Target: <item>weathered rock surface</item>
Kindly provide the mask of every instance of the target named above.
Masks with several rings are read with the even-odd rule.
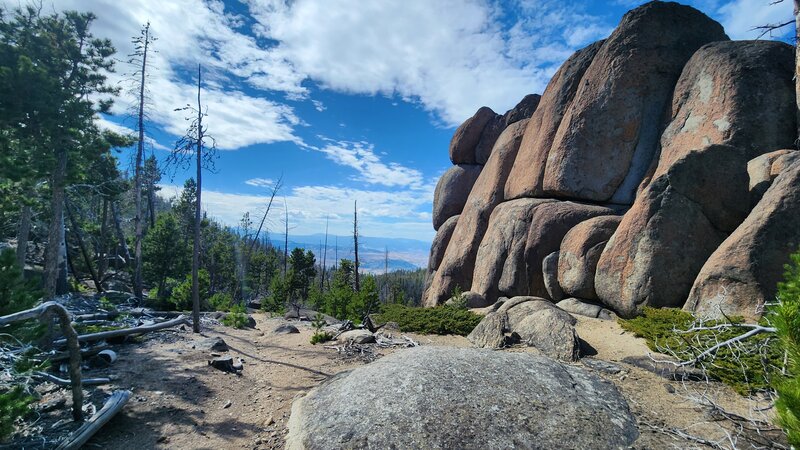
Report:
[[[480,140],[482,131],[488,122],[498,116],[491,108],[485,107],[481,107],[474,115],[459,126],[451,140],[449,149],[450,159],[453,164],[476,164],[475,150]]]
[[[642,306],[667,307],[679,307],[684,304],[695,277],[706,260],[726,236],[726,230],[732,230],[743,219],[746,212],[748,178],[746,171],[747,156],[742,149],[723,145],[713,145],[689,153],[675,162],[665,174],[660,176],[644,189],[607,244],[598,261],[595,280],[596,291],[601,301],[625,318],[636,315]]]
[[[739,315],[755,321],[761,315],[759,310],[765,302],[774,300],[777,284],[782,278],[784,264],[789,263],[789,255],[797,250],[800,243],[800,161],[796,161],[779,175],[747,218],[719,247],[704,264],[692,287],[685,309],[710,317],[721,317],[721,311],[728,315]]]
[[[639,435],[635,420],[622,396],[612,384],[581,368],[562,364],[548,358],[521,353],[494,352],[489,350],[433,347],[419,347],[389,355],[363,367],[336,375],[293,403],[286,444],[287,449],[370,448],[493,449],[520,448],[542,449],[563,448],[566,441],[573,448],[623,448],[633,443]]]
[[[587,299],[597,299],[594,282],[597,263],[606,244],[617,228],[623,216],[600,216],[583,221],[568,231],[561,243],[558,265],[558,282],[565,295]]]
[[[551,199],[541,199],[522,198],[502,203],[496,207],[489,221],[489,225],[477,251],[471,290],[482,294],[491,305],[501,296],[528,295],[529,273],[525,264],[525,251],[528,234],[535,210],[542,205],[556,201]],[[541,267],[539,276],[541,279]]]
[[[754,205],[760,200],[773,181],[780,173],[794,162],[800,158],[800,151],[789,149],[782,149],[763,154],[749,161],[747,167],[749,178],[749,186],[751,197],[751,203]]]
[[[559,252],[554,252],[545,257],[542,263],[543,277],[544,285],[549,299],[555,302],[564,298],[564,293],[558,281]]]
[[[597,318],[605,320],[611,320],[613,317],[613,313],[601,305],[575,298],[567,298],[557,303],[556,306],[561,309],[572,314],[580,315],[593,318]]]
[[[580,348],[578,336],[574,327],[576,322],[574,318],[548,301],[539,297],[517,296],[504,303],[497,311],[489,313],[470,334],[468,338],[476,347],[499,348],[519,343],[535,348],[550,357],[569,361],[578,360]]]
[[[547,296],[543,278],[542,263],[547,255],[558,250],[566,233],[579,223],[594,217],[610,215],[615,213],[614,209],[607,207],[567,201],[559,201],[542,205],[534,210],[526,242],[525,255],[525,263],[530,278],[528,295],[541,296]]]
[[[661,155],[656,176],[664,172],[676,161],[690,151],[712,144],[727,144],[744,149],[748,160],[767,152],[793,146],[796,133],[795,120],[795,91],[792,79],[794,72],[794,48],[784,43],[766,41],[734,41],[714,42],[700,48],[687,63],[675,88],[672,104],[672,120],[661,136]]]
[[[295,334],[300,332],[298,328],[293,325],[289,324],[284,324],[277,327],[273,330],[273,334]]]
[[[521,120],[530,118],[537,109],[541,99],[540,94],[529,94],[524,97],[515,107],[507,111],[504,115],[505,125],[506,127],[511,124]]]
[[[476,163],[482,165],[486,163],[493,149],[493,147],[500,135],[506,127],[506,121],[504,115],[496,115],[488,121],[483,130],[479,141],[475,150],[475,157]]]
[[[504,189],[506,199],[514,199],[524,197],[541,196],[546,160],[562,118],[572,102],[585,72],[604,41],[599,41],[573,54],[559,69],[549,83],[536,110],[531,117],[510,175]]]
[[[460,214],[474,184],[481,172],[483,166],[477,165],[472,165],[463,164],[456,165],[447,170],[438,181],[434,194],[433,209],[433,221],[434,229],[437,230],[449,219],[454,216]]]
[[[650,2],[625,14],[620,24],[606,41],[586,71],[571,106],[563,118],[548,155],[543,186],[546,194],[563,197],[618,203],[632,203],[636,189],[646,173],[656,152],[664,114],[681,71],[694,52],[706,43],[728,39],[720,24],[691,7],[665,2]]]
[[[438,269],[457,223],[459,215],[457,215],[449,218],[440,226],[432,242],[428,266],[429,272],[431,272]]]
[[[474,186],[462,213],[459,218],[439,267],[431,279],[431,284],[426,291],[423,302],[424,306],[434,306],[446,300],[456,285],[466,290],[472,283],[472,275],[479,245],[488,225],[489,218],[496,205],[502,201],[502,190],[506,180],[528,122],[527,118],[510,125],[500,136],[491,155]]]
[[[338,336],[337,341],[341,343],[349,343],[364,344],[371,343],[375,341],[374,335],[370,331],[362,329],[357,329],[344,332]]]

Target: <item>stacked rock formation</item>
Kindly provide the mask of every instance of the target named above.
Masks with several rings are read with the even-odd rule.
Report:
[[[448,300],[456,287],[469,292],[470,307],[488,306],[505,297],[530,296],[574,304],[590,303],[631,318],[645,306],[681,307],[710,316],[738,315],[757,320],[764,302],[773,298],[784,265],[800,243],[800,153],[793,149],[796,137],[793,46],[771,41],[730,41],[721,25],[691,7],[667,2],[651,2],[627,13],[611,36],[574,53],[558,70],[540,98],[530,96],[503,117],[484,107],[457,129],[450,146],[450,156],[455,166],[443,176],[436,191],[433,219],[437,234],[431,250],[428,281],[422,304],[431,307]]]

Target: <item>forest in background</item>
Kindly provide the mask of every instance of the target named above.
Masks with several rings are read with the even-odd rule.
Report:
[[[251,305],[278,312],[290,305],[307,304],[333,316],[359,320],[380,303],[419,304],[424,282],[425,269],[369,275],[356,270],[357,259],[334,261],[326,246],[321,256],[297,247],[293,250],[274,246],[268,236],[268,209],[245,213],[238,228],[227,227],[202,213],[200,175],[216,156],[202,120],[210,113],[200,102],[202,87],[198,67],[197,104],[186,135],[176,142],[174,151],[160,161],[147,144],[147,108],[153,95],[147,88],[147,53],[159,44],[147,24],[133,40],[138,51],[119,65],[111,41],[91,35],[92,13],[43,14],[40,10],[30,7],[17,11],[2,11],[0,22],[0,147],[0,237],[8,248],[2,262],[26,269],[28,278],[41,281],[45,299],[71,292],[131,291],[140,302],[157,309],[191,309],[195,289],[201,309],[227,310]],[[99,128],[99,114],[109,114],[113,101],[120,96],[130,96],[136,106],[130,113],[137,125],[132,137]],[[198,177],[185,180],[183,192],[168,201],[156,194],[162,175],[175,172],[176,165],[190,165],[197,158]],[[107,72],[123,71],[131,83],[122,87],[107,84]],[[134,147],[134,161],[120,161],[121,148]],[[120,169],[129,165],[133,174]],[[273,199],[281,186],[275,185]]]

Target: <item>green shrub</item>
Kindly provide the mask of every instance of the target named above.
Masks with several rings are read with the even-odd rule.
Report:
[[[778,305],[771,309],[772,313],[770,318],[779,338],[786,355],[786,375],[776,381],[775,386],[778,396],[776,407],[779,423],[786,432],[789,443],[795,448],[800,446],[800,252],[791,255],[791,264],[785,265],[784,281],[778,284]]]
[[[231,294],[221,292],[217,292],[211,296],[208,300],[208,302],[212,310],[217,311],[230,311],[233,306],[233,300]]]
[[[9,314],[31,308],[42,296],[42,292],[38,289],[33,281],[27,281],[24,279],[22,269],[17,266],[15,252],[10,249],[5,249],[0,254],[0,316]]]
[[[705,321],[703,327],[712,327],[720,325],[732,325],[718,330],[705,330],[686,332],[697,321],[693,315],[680,309],[644,307],[642,316],[626,320],[621,318],[619,322],[622,328],[646,340],[648,347],[652,350],[661,352],[670,351],[675,357],[686,361],[694,359],[696,355],[720,342],[739,336],[749,330],[735,325],[744,323],[741,317],[733,317],[728,321]],[[705,369],[708,376],[729,385],[742,395],[747,395],[755,392],[771,390],[771,382],[782,364],[783,354],[774,336],[768,334],[759,334],[741,342],[738,348],[720,347],[713,356],[697,363]]]
[[[27,415],[30,410],[29,406],[35,399],[26,393],[21,386],[16,386],[9,391],[0,394],[0,440],[7,438],[13,431],[15,422],[19,419]]]
[[[245,328],[248,322],[248,317],[244,306],[240,305],[236,305],[230,308],[230,312],[222,319],[222,323],[227,326],[240,329]]]
[[[316,345],[317,343],[321,343],[326,342],[332,339],[333,336],[330,333],[326,332],[318,331],[313,334],[310,340],[310,344]]]
[[[397,322],[402,332],[414,332],[426,334],[436,334],[445,335],[452,334],[465,336],[471,332],[480,321],[482,317],[466,309],[462,309],[451,305],[444,305],[431,308],[410,307],[399,304],[385,304],[377,318],[378,322]]]
[[[174,305],[177,310],[192,310],[192,278],[191,274],[187,274],[186,279],[173,289],[169,301]],[[210,278],[209,274],[206,270],[201,269],[198,274],[200,303],[201,301],[201,308],[208,296],[210,284]]]

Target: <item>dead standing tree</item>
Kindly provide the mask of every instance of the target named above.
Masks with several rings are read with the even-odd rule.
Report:
[[[358,229],[357,206],[357,199],[354,203],[354,229],[353,233],[354,245],[354,277],[355,291],[356,293],[360,292],[359,260],[358,253]]]
[[[191,121],[187,133],[176,142],[175,148],[167,160],[168,165],[174,164],[188,168],[194,159],[196,167],[196,189],[194,227],[194,236],[192,260],[192,290],[193,332],[199,333],[200,311],[199,286],[200,247],[201,231],[201,218],[202,168],[213,171],[216,154],[216,143],[213,137],[206,133],[207,129],[203,125],[203,118],[207,117],[207,113],[203,108],[201,101],[201,88],[202,84],[201,65],[198,64],[197,101],[197,106],[188,105],[175,111],[187,111],[192,114],[185,119]]]
[[[140,35],[132,40],[135,47],[134,53],[130,55],[129,63],[137,66],[133,76],[138,76],[138,83],[134,86],[137,99],[136,110],[138,139],[135,160],[134,175],[135,211],[134,224],[135,234],[134,257],[133,292],[135,297],[141,301],[143,297],[142,274],[143,207],[142,202],[143,169],[145,134],[145,107],[147,99],[147,91],[146,87],[148,63],[147,59],[150,44],[156,40],[150,33],[150,23],[148,22],[142,29]]]

